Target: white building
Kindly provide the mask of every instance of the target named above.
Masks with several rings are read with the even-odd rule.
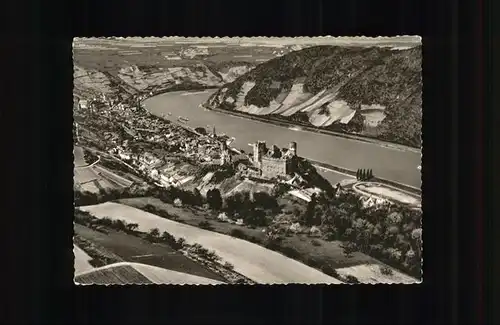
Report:
[[[125,152],[120,152],[119,155],[120,158],[124,160],[130,160],[131,158],[130,154]]]
[[[83,100],[79,100],[79,105],[80,109],[87,109],[88,107],[88,101],[86,100],[81,99]]]

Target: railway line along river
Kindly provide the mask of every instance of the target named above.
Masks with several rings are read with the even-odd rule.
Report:
[[[275,144],[281,147],[287,147],[290,141],[296,141],[298,155],[313,160],[353,170],[360,168],[372,169],[375,176],[391,180],[418,188],[421,186],[421,174],[417,166],[421,165],[421,153],[385,147],[378,144],[295,129],[270,124],[218,112],[203,109],[199,105],[205,102],[215,90],[207,90],[202,92],[169,92],[149,98],[144,101],[145,108],[153,114],[174,121],[180,116],[188,118],[187,125],[194,127],[200,127],[215,126],[217,134],[224,133],[236,139],[231,145],[249,152],[250,148],[248,144],[260,140],[264,140],[270,145]]]

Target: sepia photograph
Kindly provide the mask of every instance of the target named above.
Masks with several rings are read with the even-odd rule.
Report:
[[[421,183],[422,163],[422,41],[420,36],[375,37],[323,37],[263,37],[221,38],[145,37],[74,38],[73,45],[74,235],[74,281],[76,285],[231,284],[417,284],[424,282],[423,260]]]

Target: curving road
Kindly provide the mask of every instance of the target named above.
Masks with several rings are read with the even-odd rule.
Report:
[[[225,235],[169,220],[130,206],[108,202],[99,205],[80,207],[81,210],[89,212],[98,218],[108,217],[112,219],[121,219],[129,223],[137,223],[140,231],[146,232],[153,228],[158,228],[160,232],[167,231],[177,238],[181,237],[185,238],[188,244],[198,243],[208,249],[215,251],[223,260],[233,264],[235,271],[258,283],[267,284],[290,283],[317,284],[322,283],[337,284],[342,282],[306,265],[285,256],[252,243]]]
[[[218,112],[205,110],[198,106],[207,100],[214,90],[208,90],[203,92],[190,93],[186,92],[171,92],[151,97],[143,102],[148,111],[158,116],[174,121],[180,116],[187,117],[189,126],[193,127],[215,125],[217,133],[225,133],[229,136],[234,136],[235,140],[232,145],[248,152],[251,148],[247,144],[260,140],[266,140],[270,145],[274,143],[282,147],[286,147],[290,141],[297,141],[299,155],[313,160],[330,164],[353,170],[360,168],[371,169],[376,176],[419,188],[421,184],[421,173],[417,168],[421,163],[421,153],[385,147],[377,144],[306,131],[296,130]]]
[[[74,146],[74,168],[84,168],[91,167],[95,165],[100,162],[100,156],[98,156],[98,159],[94,162],[92,164],[88,164],[85,160],[83,148],[82,148],[78,146]]]

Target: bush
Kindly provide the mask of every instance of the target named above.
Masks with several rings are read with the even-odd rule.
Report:
[[[305,264],[314,268],[315,268],[319,267],[321,263],[317,260],[311,257],[308,257],[307,259],[306,257]]]
[[[380,266],[380,270],[383,275],[390,276],[393,274],[393,270],[390,267],[386,266]]]
[[[117,230],[121,231],[125,231],[129,228],[127,228],[127,223],[125,221],[118,219],[112,221],[112,227]]]
[[[217,262],[221,260],[221,257],[217,255],[215,251],[210,251],[208,249],[205,255],[205,258],[213,262]]]
[[[314,240],[311,241],[312,245],[318,247],[316,246],[320,246],[322,245],[320,241],[319,243],[319,241],[314,239]]]
[[[230,263],[229,262],[225,262],[224,264],[224,268],[231,270],[234,270],[234,266]]]
[[[110,227],[113,225],[113,221],[112,219],[108,217],[103,217],[105,218],[97,219],[99,220],[98,223],[99,224]]]
[[[152,228],[147,235],[147,239],[155,241],[159,239],[160,233],[158,228]]]
[[[253,243],[260,244],[262,242],[258,237],[252,236],[248,238],[249,241]]]
[[[344,255],[349,258],[352,257],[352,252],[353,254],[356,250],[356,246],[355,244],[351,242],[348,242],[343,245]]]
[[[324,265],[321,267],[321,271],[326,274],[335,278],[339,278],[339,276],[338,272],[329,265]]]
[[[266,241],[264,247],[265,247],[272,250],[277,251],[281,248],[279,241],[275,239],[271,239]]]
[[[95,218],[87,212],[81,211],[75,211],[75,218],[74,218],[76,223],[86,225],[92,222]]]
[[[164,231],[161,236],[161,240],[165,243],[172,247],[172,248],[177,249],[177,242],[174,236],[173,236],[169,233],[165,231]]]
[[[177,239],[176,244],[178,248],[179,246],[179,249],[182,248],[187,245],[186,240],[183,238],[181,237]]]
[[[207,221],[200,221],[198,225],[200,228],[208,230],[212,230],[213,228],[211,224]]]
[[[345,278],[346,282],[352,284],[358,284],[360,283],[358,279],[354,276],[351,275],[347,275]]]
[[[150,204],[146,204],[148,205],[144,206],[143,210],[144,210],[151,213],[156,214],[157,214],[158,211],[157,211],[156,207]]]
[[[293,247],[285,246],[280,246],[279,251],[285,255],[285,256],[296,259],[300,257],[300,253],[295,249]]]
[[[247,239],[247,237],[245,233],[240,229],[232,229],[230,233],[231,236],[242,239]]]
[[[127,229],[127,231],[132,232],[136,231],[138,228],[138,224],[136,223],[130,223],[126,225]]]

